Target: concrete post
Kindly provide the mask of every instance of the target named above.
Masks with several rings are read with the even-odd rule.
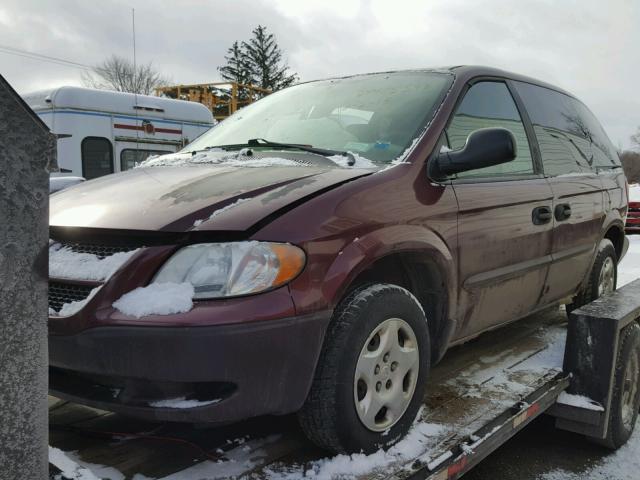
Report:
[[[0,480],[38,480],[48,478],[47,377],[47,329],[48,225],[48,169],[55,165],[55,137],[0,75]]]

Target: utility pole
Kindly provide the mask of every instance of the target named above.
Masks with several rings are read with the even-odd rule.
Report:
[[[0,480],[15,480],[20,479],[39,480],[48,478],[47,378],[48,374],[47,332],[48,230],[48,171],[56,167],[56,138],[39,118],[26,104],[0,74]]]

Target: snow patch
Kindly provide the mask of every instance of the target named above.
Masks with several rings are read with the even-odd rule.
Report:
[[[562,392],[557,399],[557,403],[590,410],[595,411],[604,411],[604,407],[597,402],[585,396],[573,394],[570,394],[566,392]]]
[[[303,478],[312,478],[316,480],[329,480],[339,478],[351,478],[382,470],[394,464],[403,464],[413,460],[430,448],[433,444],[446,429],[443,425],[423,422],[417,422],[402,440],[387,451],[381,450],[369,455],[362,454],[340,455],[315,461],[305,465],[294,465],[286,473],[276,472],[267,469],[267,479],[272,480],[291,480]]]
[[[191,467],[162,478],[161,480],[213,480],[218,479],[241,478],[262,463],[269,455],[265,447],[280,440],[281,435],[271,435],[265,438],[250,441],[245,443],[243,438],[237,447],[225,452],[225,458],[217,461],[208,460],[195,465]]]
[[[63,304],[59,312],[54,312],[56,311],[49,307],[49,315],[54,316],[66,317],[74,315],[82,309],[95,295],[99,291],[101,287],[100,286],[91,290],[89,294],[85,299],[71,302]]]
[[[639,278],[640,278],[640,235],[628,235],[627,238],[629,240],[630,244],[627,254],[622,259],[618,269],[618,277],[617,286],[618,288]]]
[[[213,212],[207,219],[200,220],[196,220],[193,225],[197,227],[205,221],[210,220],[223,213],[241,204],[251,200],[251,198],[240,198],[234,202]]]
[[[94,254],[73,252],[70,248],[61,246],[61,244],[55,242],[50,244],[49,249],[49,275],[53,278],[76,280],[103,281],[107,279],[114,273],[138,251],[138,249],[127,252],[119,252],[109,256],[101,258]]]
[[[629,186],[629,201],[638,202],[640,202],[640,184],[634,184]]]
[[[213,404],[217,403],[221,401],[221,399],[215,399],[207,401],[191,400],[187,400],[186,397],[179,397],[177,398],[169,399],[150,402],[149,403],[150,406],[158,408],[185,409],[194,408]]]
[[[540,476],[537,480],[582,480],[586,479],[593,480],[637,480],[640,469],[640,437],[638,433],[640,426],[640,420],[636,425],[636,430],[629,442],[616,451],[608,455],[595,465],[588,468],[584,471],[577,473],[570,472],[563,469],[555,469]]]
[[[334,155],[327,158],[338,165],[345,168],[375,168],[378,166],[370,160],[354,152],[349,151],[348,154],[350,155]],[[352,165],[348,165],[353,158],[356,162]]]
[[[123,474],[113,468],[82,462],[74,453],[68,452],[64,452],[57,448],[49,446],[49,462],[60,470],[65,479],[74,480],[124,480],[125,478]]]
[[[219,149],[212,149],[194,154],[186,153],[179,153],[159,156],[154,158],[149,158],[135,167],[138,168],[168,166],[203,165],[203,164],[224,166],[231,167],[245,167],[249,168],[279,166],[289,166],[298,167],[303,166],[303,164],[290,159],[275,157],[254,158],[247,156],[245,151],[235,152],[231,153],[222,151]]]
[[[139,287],[132,291],[127,293],[113,303],[113,307],[125,315],[132,316],[138,318],[150,315],[166,315],[189,312],[193,307],[194,286],[190,283],[153,283],[145,287]]]

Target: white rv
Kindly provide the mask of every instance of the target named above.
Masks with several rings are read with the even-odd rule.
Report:
[[[24,95],[24,99],[58,137],[58,164],[62,172],[90,179],[131,168],[151,155],[175,152],[213,126],[214,122],[212,114],[203,104],[158,97],[76,87],[65,86],[50,90]]]

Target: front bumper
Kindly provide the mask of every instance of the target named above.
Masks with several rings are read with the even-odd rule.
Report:
[[[324,312],[292,318],[231,325],[193,327],[115,326],[96,327],[71,335],[49,335],[50,377],[50,393],[63,399],[148,420],[225,423],[266,414],[286,414],[296,411],[302,406],[309,390],[331,312]],[[171,401],[180,398],[193,401],[178,403]]]

